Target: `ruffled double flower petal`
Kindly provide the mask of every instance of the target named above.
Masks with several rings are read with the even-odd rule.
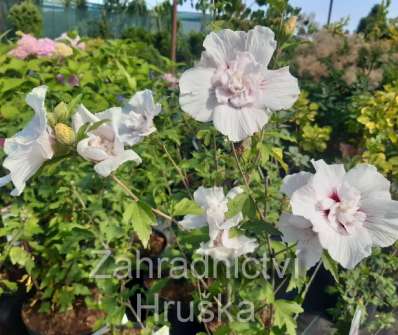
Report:
[[[228,29],[215,33],[210,33],[206,38],[203,44],[205,50],[198,65],[184,72],[180,80],[180,107],[198,121],[207,122],[212,121],[217,129],[232,141],[241,141],[261,130],[268,121],[272,111],[290,108],[298,98],[299,92],[297,81],[289,72],[287,67],[276,70],[267,69],[276,45],[274,34],[269,28],[258,26],[248,32],[234,31]]]

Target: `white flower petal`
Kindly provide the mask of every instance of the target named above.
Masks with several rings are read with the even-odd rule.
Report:
[[[102,148],[96,147],[94,147],[90,145],[90,141],[92,141],[95,139],[96,135],[92,134],[89,134],[89,137],[82,140],[77,144],[77,150],[78,154],[87,160],[98,162],[102,161],[109,158],[109,154]]]
[[[359,335],[360,322],[361,322],[362,311],[358,306],[353,317],[350,328],[349,335]]]
[[[285,194],[290,198],[296,190],[307,184],[312,176],[312,174],[307,172],[299,172],[299,173],[288,175],[283,179],[283,184],[281,188],[281,192]]]
[[[312,163],[316,171],[313,178],[312,182],[316,190],[317,194],[323,197],[329,197],[332,193],[336,191],[339,186],[343,183],[344,177],[346,173],[343,164],[334,164],[328,165],[322,160],[315,161],[311,160]]]
[[[202,243],[200,247],[196,252],[198,254],[205,256],[209,256],[216,260],[220,261],[225,262],[226,265],[229,265],[232,257],[233,251],[222,246],[218,246],[216,247],[210,244],[212,243],[210,242],[206,243]]]
[[[267,67],[276,48],[277,44],[274,38],[274,34],[272,30],[266,27],[256,26],[254,29],[250,30],[247,34],[246,46],[245,49],[254,55],[257,62]]]
[[[130,99],[129,104],[135,112],[143,114],[152,117],[152,118],[157,115],[161,112],[161,105],[157,103],[155,103],[153,96],[153,94],[151,90],[145,89],[147,90],[140,91],[138,92]]]
[[[380,173],[377,170],[374,166],[366,164],[360,164],[355,167],[346,173],[344,180],[361,192],[362,199],[370,198],[387,200],[391,199],[390,191],[390,182]]]
[[[121,155],[115,156],[111,156],[107,159],[100,162],[96,164],[94,168],[97,173],[102,176],[105,177],[109,176],[113,171],[117,170],[119,166],[128,161],[133,161],[140,165],[141,161],[141,158],[132,150],[125,150]]]
[[[11,182],[11,177],[10,175],[6,175],[6,176],[0,178],[0,187],[2,187],[6,185],[10,182]]]
[[[322,247],[328,250],[330,256],[339,263],[346,269],[352,269],[363,259],[371,255],[372,240],[368,230],[363,227],[358,226],[353,228],[350,234],[344,235],[337,232],[325,223],[321,230],[317,231]],[[315,225],[313,229],[318,229]]]
[[[217,32],[213,32],[206,36],[203,45],[206,50],[207,56],[212,58],[214,62],[218,65],[222,65],[229,61],[233,60],[235,56],[238,51],[245,51],[245,45],[246,33],[241,31],[233,31],[229,29],[225,29]]]
[[[77,133],[82,126],[87,123],[95,123],[99,121],[100,121],[100,119],[89,111],[88,110],[85,106],[81,104],[77,109],[75,113],[72,118],[72,126],[73,130]]]
[[[214,90],[212,87],[211,79],[214,73],[214,69],[198,67],[187,70],[182,75],[179,82],[180,88],[180,97],[179,101],[182,109],[196,120],[203,122],[211,121],[214,108],[217,104]]]
[[[202,186],[201,185],[194,193],[194,201],[199,204],[202,208],[206,209],[210,207],[211,205],[216,204],[225,200],[225,197],[224,192],[222,187],[218,187],[206,188]]]
[[[26,181],[32,177],[40,168],[47,159],[47,157],[43,157],[41,146],[38,142],[33,142],[30,146],[26,145],[24,148],[20,147],[18,151],[10,153],[3,162],[3,166],[10,171],[10,176],[15,187],[15,190],[10,194],[14,196],[19,196],[23,191],[26,185]]]
[[[226,198],[228,199],[232,199],[236,197],[239,194],[243,193],[244,191],[242,187],[243,186],[237,186],[233,188],[227,193],[227,194]]]
[[[369,198],[361,202],[361,209],[366,215],[365,227],[368,231],[375,245],[382,247],[387,247],[392,245],[398,238],[398,201]]]
[[[179,222],[179,226],[184,230],[191,230],[200,228],[208,226],[207,225],[207,223],[206,216],[192,215],[186,215],[183,220]]]
[[[140,142],[147,136],[156,131],[156,128],[153,122],[154,117],[161,112],[161,105],[155,102],[151,90],[144,90],[136,93],[123,108],[120,119],[118,120],[117,131],[122,142],[128,145],[134,145]]]
[[[293,105],[298,98],[300,92],[297,79],[290,74],[288,66],[277,70],[269,70],[265,71],[263,81],[261,87],[261,96],[258,97],[258,103],[262,106],[275,110],[287,109],[293,106]]]
[[[214,126],[224,135],[228,136],[229,140],[236,142],[241,141],[261,130],[268,121],[270,114],[263,110],[254,108],[252,109],[247,108],[237,109],[225,104],[216,106],[213,118]]]
[[[314,220],[316,220],[317,216],[316,210],[316,205],[318,201],[316,195],[316,191],[314,187],[310,183],[301,187],[295,191],[292,195],[290,203],[291,205],[293,214],[301,216],[309,220],[314,224]]]
[[[2,179],[2,184],[10,178],[15,188],[10,195],[16,196],[20,195],[24,190],[27,180],[35,174],[45,162],[53,157],[54,153],[52,146],[53,140],[48,128],[47,123],[45,104],[45,99],[47,88],[46,86],[41,86],[34,89],[27,95],[26,102],[34,109],[35,113],[34,117],[24,129],[11,138],[6,139],[4,145],[4,150],[7,155],[2,166],[10,171],[9,175]]]
[[[249,238],[243,235],[241,235],[231,238],[229,236],[229,231],[227,230],[223,232],[222,237],[222,243],[224,247],[231,250],[231,257],[236,258],[245,254],[249,253],[254,252],[258,245],[257,241],[255,239]]]
[[[92,121],[96,117],[99,121],[104,120],[109,120],[110,124],[118,125],[120,121],[121,118],[122,108],[118,107],[112,107],[104,111],[94,114],[91,113],[86,110],[86,114],[87,112],[93,116],[91,116],[92,120],[90,121],[90,118],[86,118],[88,123],[89,122],[96,122],[98,121]]]
[[[27,95],[26,100],[27,104],[34,109],[35,115],[26,127],[11,138],[6,138],[4,145],[4,151],[7,155],[11,153],[19,150],[26,145],[29,145],[33,142],[38,140],[47,130],[47,122],[45,104],[45,98],[47,87],[45,86],[41,86],[34,89]]]
[[[278,227],[281,232],[283,233],[282,240],[287,243],[292,243],[297,242],[297,246],[296,248],[298,259],[300,263],[300,267],[307,270],[314,266],[320,260],[322,252],[322,247],[319,241],[318,235],[312,230],[312,223],[302,217],[293,215],[283,214],[282,213]]]
[[[26,98],[26,103],[35,111],[36,117],[30,122],[35,122],[34,128],[40,130],[44,130],[47,126],[47,122],[45,104],[45,100],[48,87],[46,86],[42,86],[35,88],[28,94]]]

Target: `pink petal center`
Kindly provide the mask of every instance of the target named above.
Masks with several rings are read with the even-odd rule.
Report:
[[[222,104],[228,104],[235,108],[239,108],[254,104],[256,99],[257,93],[260,87],[261,77],[260,65],[255,60],[251,54],[247,52],[241,52],[237,54],[236,59],[218,67],[215,72],[212,78],[212,83],[215,90],[217,101]]]

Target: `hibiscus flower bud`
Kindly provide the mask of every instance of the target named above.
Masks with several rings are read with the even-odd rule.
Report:
[[[5,139],[4,138],[0,138],[0,149],[2,149],[3,148],[5,143]]]
[[[60,102],[54,109],[54,114],[57,121],[56,123],[60,122],[64,122],[69,119],[70,113],[68,107],[64,102]]]
[[[54,127],[55,135],[57,141],[63,144],[67,145],[71,145],[75,143],[76,138],[75,133],[72,128],[63,123],[59,123]]]
[[[293,16],[289,18],[289,19],[285,24],[284,29],[286,34],[288,35],[292,35],[295,31],[297,23],[297,16]]]

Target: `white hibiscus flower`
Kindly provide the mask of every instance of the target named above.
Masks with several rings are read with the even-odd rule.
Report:
[[[27,180],[35,174],[45,162],[53,157],[54,153],[53,145],[54,141],[51,130],[47,124],[47,120],[45,104],[45,98],[47,90],[47,86],[41,86],[34,89],[27,95],[26,100],[27,104],[35,111],[35,115],[28,125],[21,131],[11,138],[7,138],[4,143],[4,151],[7,156],[3,163],[3,167],[11,172],[7,176],[0,178],[0,187],[12,182],[15,188],[10,194],[16,196],[20,195],[23,191],[26,185]]]
[[[244,216],[240,213],[231,218],[226,218],[225,215],[228,210],[228,201],[244,191],[239,187],[235,187],[225,196],[224,192],[222,187],[205,188],[201,186],[194,193],[194,200],[200,207],[204,209],[204,215],[186,215],[183,220],[179,223],[182,229],[188,230],[209,226],[209,231],[211,239],[216,238],[219,231],[222,230],[226,230],[237,226]]]
[[[147,136],[156,131],[156,128],[153,122],[154,117],[158,115],[161,111],[161,104],[155,103],[151,90],[145,90],[136,93],[129,101],[125,107],[123,107],[118,126],[118,130],[120,138],[126,145],[134,145],[142,141],[145,136]]]
[[[237,258],[248,253],[254,252],[258,245],[255,239],[249,238],[243,235],[234,236],[234,232],[228,229],[229,230],[222,230],[218,231],[217,237],[213,239],[206,243],[202,243],[200,247],[197,251],[197,253],[206,256],[210,256],[215,259],[228,263]]]
[[[313,232],[317,234],[321,246],[328,251],[331,257],[346,268],[353,268],[364,258],[370,255],[372,246],[386,247],[392,245],[398,238],[398,202],[391,199],[389,181],[378,172],[374,166],[361,164],[346,173],[342,164],[327,165],[324,160],[312,162],[316,170],[315,174],[307,173],[298,173],[285,178],[282,191],[289,196],[293,214],[306,219],[311,223]],[[313,253],[319,253],[314,248]]]
[[[232,141],[241,141],[262,129],[267,122],[272,111],[290,108],[298,98],[299,92],[297,81],[289,72],[288,66],[274,71],[267,68],[276,46],[273,33],[269,28],[257,26],[248,32],[234,31],[228,29],[209,34],[203,44],[205,50],[202,54],[202,58],[198,65],[184,72],[180,80],[180,102],[182,109],[198,121],[205,122],[213,121],[215,127]]]
[[[133,161],[140,165],[142,159],[132,150],[125,150],[124,145],[120,139],[117,129],[121,113],[121,108],[112,108],[104,112],[95,114],[90,113],[82,104],[73,117],[73,130],[77,133],[82,126],[87,123],[94,124],[101,121],[110,120],[97,128],[87,133],[88,137],[80,141],[77,145],[77,152],[85,159],[96,163],[94,168],[97,173],[103,177],[107,177],[121,165],[128,161]]]
[[[237,226],[243,218],[242,212],[230,218],[226,218],[226,214],[228,210],[228,201],[244,191],[239,187],[235,187],[225,196],[224,192],[222,187],[218,187],[208,188],[200,187],[194,193],[194,200],[204,211],[204,215],[186,215],[183,220],[179,223],[182,229],[189,230],[209,226],[209,231],[210,241],[202,244],[197,253],[204,255],[208,255],[216,259],[227,261],[235,258],[247,253],[253,252],[258,246],[254,239],[250,239],[244,236],[233,236],[232,228]]]

